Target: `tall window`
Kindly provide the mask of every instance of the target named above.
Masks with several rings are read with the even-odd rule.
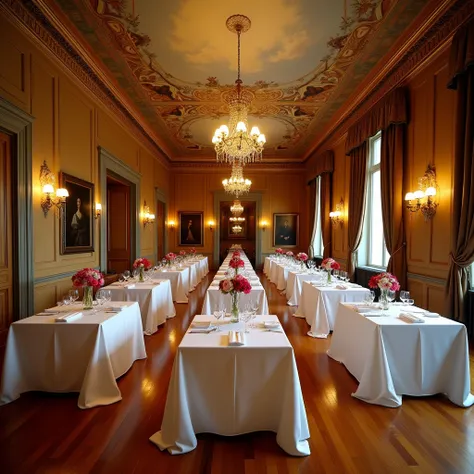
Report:
[[[369,152],[368,169],[366,214],[363,232],[363,241],[361,242],[360,263],[373,267],[386,268],[389,260],[389,254],[387,251],[383,231],[381,196],[381,176],[380,169],[381,147],[381,134],[380,132],[369,140]]]
[[[316,179],[316,193],[315,200],[316,198],[315,209],[315,219],[309,252],[311,257],[322,256],[323,252],[322,230],[321,225],[321,178],[319,175]]]

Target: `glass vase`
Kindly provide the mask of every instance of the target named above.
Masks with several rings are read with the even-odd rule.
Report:
[[[304,271],[305,269],[305,264],[302,260],[300,263],[301,269],[301,271]]]
[[[389,309],[388,290],[384,289],[381,289],[381,292],[379,300],[380,305],[382,310],[387,310]]]
[[[327,271],[327,283],[330,284],[331,284],[332,280],[331,276],[331,272],[332,270],[330,269],[328,270]]]
[[[140,267],[139,270],[139,282],[144,282],[145,280],[145,271],[144,267]]]
[[[234,323],[235,322],[239,322],[239,294],[238,292],[234,292],[232,293],[231,294],[231,317],[230,322]]]
[[[83,304],[83,308],[84,310],[88,310],[93,308],[93,287],[91,286],[86,286],[84,287],[83,288],[83,301],[82,299]]]

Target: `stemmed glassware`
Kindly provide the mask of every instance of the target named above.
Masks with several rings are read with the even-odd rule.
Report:
[[[371,304],[374,302],[375,298],[375,292],[372,290],[370,290],[370,292],[366,294],[364,298],[364,302],[367,304]]]
[[[240,320],[244,322],[244,331],[245,333],[249,333],[250,332],[247,324],[252,318],[252,313],[248,307],[248,305],[247,304],[245,308],[240,314]]]
[[[226,314],[226,309],[224,305],[222,304],[220,304],[213,312],[213,314],[217,321],[218,321],[222,318],[224,318]],[[219,325],[218,324],[217,329],[219,332],[220,330]]]
[[[389,303],[393,303],[395,301],[396,295],[396,291],[392,290],[388,290],[387,293],[387,298],[389,302]]]
[[[79,291],[76,289],[71,289],[73,290],[69,290],[69,297],[71,301],[71,303],[73,303],[79,299]]]
[[[125,270],[122,275],[126,283],[128,281],[131,275],[129,270]]]
[[[407,303],[410,298],[410,292],[408,291],[403,290],[401,291],[400,292],[400,299],[404,304],[408,304]]]

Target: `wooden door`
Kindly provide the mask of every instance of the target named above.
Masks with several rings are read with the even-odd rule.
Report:
[[[131,233],[130,210],[130,203],[131,195],[129,186],[121,183],[108,181],[107,188],[107,269],[109,273],[119,273],[131,268]]]
[[[164,257],[165,251],[164,245],[165,231],[165,207],[164,203],[158,200],[156,203],[156,215],[157,237],[157,261]]]
[[[11,137],[0,132],[0,346],[4,345],[9,326],[13,321],[13,282],[12,261],[13,257],[12,250],[12,192],[11,187],[12,183],[11,174]]]

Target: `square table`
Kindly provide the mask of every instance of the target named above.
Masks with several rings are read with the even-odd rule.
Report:
[[[111,404],[121,400],[121,395],[116,379],[127,372],[135,360],[146,358],[142,324],[138,303],[113,303],[109,306],[124,306],[123,310],[115,313],[84,311],[79,319],[65,323],[53,322],[57,315],[33,316],[14,322],[9,329],[4,362],[3,377],[0,389],[0,405],[14,401],[23,393],[29,391],[41,391],[62,393],[79,392],[78,407],[85,408]],[[81,309],[82,305],[67,306],[69,310]]]
[[[322,279],[321,275],[310,271],[293,270],[293,271],[288,272],[287,284],[286,289],[287,304],[290,306],[298,306],[301,300],[302,282],[305,281],[321,281]]]
[[[152,280],[158,280],[166,279],[170,280],[172,292],[173,301],[177,303],[188,303],[187,294],[191,291],[190,276],[190,267],[185,267],[179,270],[175,269],[174,270],[168,269],[160,269],[153,275]]]
[[[149,439],[162,450],[166,449],[172,454],[182,454],[195,449],[197,445],[196,434],[205,432],[228,436],[258,431],[274,431],[277,442],[287,453],[297,456],[309,455],[309,429],[293,349],[284,332],[277,333],[266,331],[262,328],[252,329],[246,336],[246,345],[239,347],[228,347],[228,329],[243,329],[242,323],[231,324],[218,322],[222,331],[205,334],[186,333],[178,348],[172,371],[161,429]],[[258,316],[256,321],[276,321],[276,316]],[[210,316],[196,316],[193,321],[216,321]]]
[[[312,337],[317,338],[327,338],[330,331],[334,329],[334,323],[339,304],[342,302],[362,302],[366,295],[370,294],[369,290],[358,285],[350,283],[333,283],[329,286],[321,286],[326,284],[321,282],[315,283],[304,281],[302,285],[301,301],[297,311],[294,315],[296,317],[306,318],[307,323],[312,327],[307,334]],[[346,289],[340,289],[338,288],[345,285]]]
[[[472,406],[474,399],[470,392],[470,375],[467,333],[464,325],[443,317],[431,318],[415,312],[425,321],[421,324],[405,322],[397,317],[403,311],[414,311],[413,307],[392,306],[388,311],[377,311],[388,316],[365,316],[356,311],[349,305],[340,304],[328,354],[332,358],[344,364],[348,370],[359,382],[359,387],[353,396],[369,403],[390,407],[399,407],[402,403],[402,395],[423,396],[443,393],[455,404],[464,407]]]
[[[158,330],[158,326],[164,323],[166,319],[174,317],[176,313],[173,302],[170,280],[154,280],[152,281],[138,282],[134,283],[134,287],[128,288],[129,285],[116,282],[104,288],[110,290],[113,301],[136,301],[139,303],[144,331],[145,335],[152,335]]]

